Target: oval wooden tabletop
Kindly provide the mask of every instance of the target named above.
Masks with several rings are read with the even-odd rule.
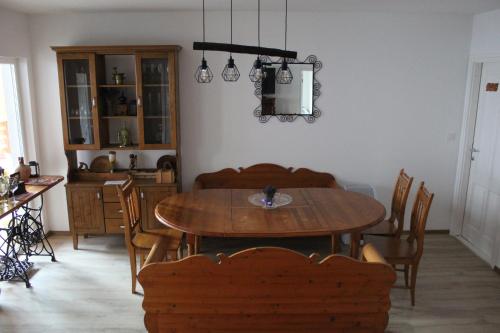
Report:
[[[249,196],[260,191],[253,189],[215,189],[201,190],[169,196],[157,205],[155,211],[156,216],[163,224],[187,233],[202,236],[229,237],[289,237],[329,235],[341,233],[357,232],[374,225],[383,220],[385,216],[385,208],[382,204],[370,197],[358,193],[329,188],[301,188],[299,189],[283,189],[278,192],[290,194],[294,200],[291,204],[274,209],[265,209],[255,206],[248,201]]]

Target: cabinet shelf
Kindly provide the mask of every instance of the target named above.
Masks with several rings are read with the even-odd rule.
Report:
[[[136,144],[134,144],[124,147],[120,147],[120,145],[118,144],[106,144],[108,145],[103,145],[102,148],[104,150],[112,149],[115,150],[138,150],[139,148],[140,147]]]
[[[67,85],[64,87],[69,88],[89,88],[92,86],[90,85]]]
[[[79,116],[71,116],[67,118],[70,120],[91,120],[94,119],[90,116],[81,117]]]
[[[101,88],[133,88],[137,85],[133,84],[123,84],[119,85],[113,84],[103,84],[98,86]]]
[[[123,116],[102,116],[101,119],[136,119],[137,117],[138,116],[125,115]]]
[[[170,116],[144,116],[145,119],[157,119],[170,118]]]
[[[143,87],[167,87],[170,85],[168,84],[143,84]]]

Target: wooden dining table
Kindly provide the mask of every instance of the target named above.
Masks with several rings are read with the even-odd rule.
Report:
[[[168,197],[158,203],[155,210],[155,214],[159,221],[165,225],[192,235],[214,237],[235,237],[272,238],[318,236],[331,236],[332,242],[332,252],[336,252],[336,247],[334,243],[340,234],[347,233],[351,235],[351,256],[358,257],[361,231],[377,224],[383,220],[386,214],[385,207],[378,201],[368,196],[358,193],[332,188],[292,188],[278,190],[292,197],[292,202],[287,205],[272,209],[266,209],[251,203],[248,199],[250,195],[261,192],[255,189],[208,189],[176,194]]]

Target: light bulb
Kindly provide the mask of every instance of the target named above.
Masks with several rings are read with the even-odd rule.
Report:
[[[202,69],[200,75],[201,80],[206,81],[208,78],[209,77],[207,69]]]
[[[255,76],[257,80],[261,80],[263,76],[262,70],[261,68],[257,68],[255,72]]]

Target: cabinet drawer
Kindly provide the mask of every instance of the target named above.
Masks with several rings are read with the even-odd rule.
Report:
[[[104,216],[106,219],[111,218],[123,219],[123,212],[120,203],[104,203]]]
[[[108,202],[115,202],[119,203],[119,200],[116,188],[115,186],[103,186],[103,200],[105,203]]]
[[[124,233],[124,224],[123,219],[111,218],[107,218],[106,217],[105,222],[106,233]]]

